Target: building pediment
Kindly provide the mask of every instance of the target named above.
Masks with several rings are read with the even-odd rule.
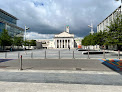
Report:
[[[74,38],[74,34],[70,34],[66,32],[61,32],[63,33],[57,34],[56,33],[55,38],[59,37],[63,37],[61,38],[65,37],[69,37],[72,38],[70,37]]]

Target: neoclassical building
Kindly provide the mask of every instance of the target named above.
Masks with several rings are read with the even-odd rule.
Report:
[[[54,37],[54,42],[55,48],[70,48],[68,47],[73,48],[74,48],[74,34],[70,34],[69,31],[69,26],[67,26],[66,29],[67,30],[59,34],[56,34]]]
[[[76,48],[79,46],[77,45],[81,45],[82,38],[74,38],[74,34],[70,34],[69,31],[69,26],[66,26],[66,31],[63,32],[59,34],[55,34],[53,39],[40,39],[36,40],[38,45],[38,48],[42,48],[53,49],[68,49],[70,46],[71,49]]]

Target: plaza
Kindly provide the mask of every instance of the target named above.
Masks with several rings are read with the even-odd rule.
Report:
[[[11,47],[11,49],[7,48],[6,50],[0,50],[0,92],[122,92],[122,51],[115,49],[118,47],[116,46],[109,46],[109,49],[104,47],[102,43],[105,40],[100,40],[100,44],[95,42],[99,42],[100,35],[95,37],[95,41],[91,46],[92,39],[92,35],[85,41],[89,43],[83,46],[82,41],[84,36],[89,34],[88,26],[91,28],[90,36],[94,33],[93,28],[93,23],[89,26],[89,22],[93,19],[95,28],[96,27],[95,23],[99,23],[97,26],[97,32],[103,31],[106,29],[109,31],[106,26],[109,26],[111,21],[113,21],[116,16],[120,14],[122,9],[122,5],[120,6],[106,18],[101,22],[100,22],[104,13],[112,8],[110,1],[101,1],[96,2],[84,1],[81,0],[77,1],[72,0],[68,1],[68,0],[64,1],[46,0],[42,0],[37,2],[37,0],[31,1],[33,0],[20,0],[19,2],[6,0],[1,2],[1,7],[7,11],[0,9],[0,33],[3,29],[8,30],[8,34],[12,37],[24,37],[25,42],[31,40],[26,37],[26,29],[30,28],[29,32],[32,34],[27,36],[37,42],[36,46],[28,42],[28,46],[21,41],[22,45],[16,50],[12,49],[12,45],[7,47]],[[25,30],[21,27],[17,26],[17,20],[19,19],[12,15],[20,16],[19,17],[22,21],[18,24],[25,27]],[[6,11],[13,13],[13,15],[7,12]],[[11,6],[5,2],[9,2]],[[116,48],[112,51],[113,47]],[[100,17],[96,17],[99,15],[100,13]],[[41,37],[44,38],[46,39],[41,39]],[[102,10],[103,6],[105,8]],[[25,26],[26,23],[28,27]],[[62,26],[65,25],[65,28]],[[7,8],[10,7],[10,9]],[[24,30],[25,34],[24,36]]]
[[[0,53],[0,58],[5,59],[5,58],[8,59],[18,59],[20,56],[21,54],[23,57],[23,59],[88,59],[88,54],[82,54],[87,52],[89,51],[79,51],[75,49],[69,49],[71,50],[67,49],[38,49],[36,50],[31,50],[23,51],[3,52]],[[90,59],[104,59],[102,58],[111,59],[118,59],[118,51],[108,51],[108,50],[106,51],[110,53],[105,53],[105,57],[104,58],[104,54],[91,54],[89,55]],[[122,52],[120,52],[120,58],[122,58]],[[100,51],[103,52],[103,50]],[[98,51],[93,51],[96,52]]]

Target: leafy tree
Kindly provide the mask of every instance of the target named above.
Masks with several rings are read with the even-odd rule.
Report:
[[[13,40],[13,45],[16,46],[22,46],[23,44],[23,38],[21,37],[17,37],[15,36]]]
[[[25,42],[24,40],[24,46],[29,46],[30,44],[30,42],[26,40]]]
[[[36,41],[35,40],[31,40],[30,42],[30,46],[36,46]]]
[[[116,15],[118,16],[113,20],[115,21],[113,21],[109,24],[111,25],[106,27],[109,28],[103,31],[104,32],[101,31],[97,33],[94,33],[92,36],[91,34],[87,36],[82,40],[82,44],[86,46],[91,45],[95,45],[96,44],[101,46],[104,45],[117,45],[118,47],[118,49],[122,49],[122,15],[120,16]]]
[[[11,46],[13,41],[12,42],[12,38],[8,35],[8,31],[4,29],[0,34],[0,44],[3,48],[3,50],[5,46]]]
[[[109,30],[107,38],[107,40],[106,40],[108,44],[113,45],[117,45],[119,50],[120,48],[121,50],[122,42],[122,14],[121,16],[118,16],[114,19],[115,20],[110,23],[110,26],[107,26]]]

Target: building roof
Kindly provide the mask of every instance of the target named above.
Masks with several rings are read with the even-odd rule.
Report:
[[[104,21],[114,13],[120,8],[122,8],[121,5],[115,10],[113,11],[115,12],[113,12],[101,22],[97,25],[97,26],[104,22]]]
[[[58,38],[66,38],[66,37],[70,38],[74,38],[74,34],[70,34],[66,32],[61,32],[63,33],[57,34],[53,37]]]
[[[1,9],[0,8],[0,12],[1,12],[17,20],[18,20],[16,17],[5,11]]]

